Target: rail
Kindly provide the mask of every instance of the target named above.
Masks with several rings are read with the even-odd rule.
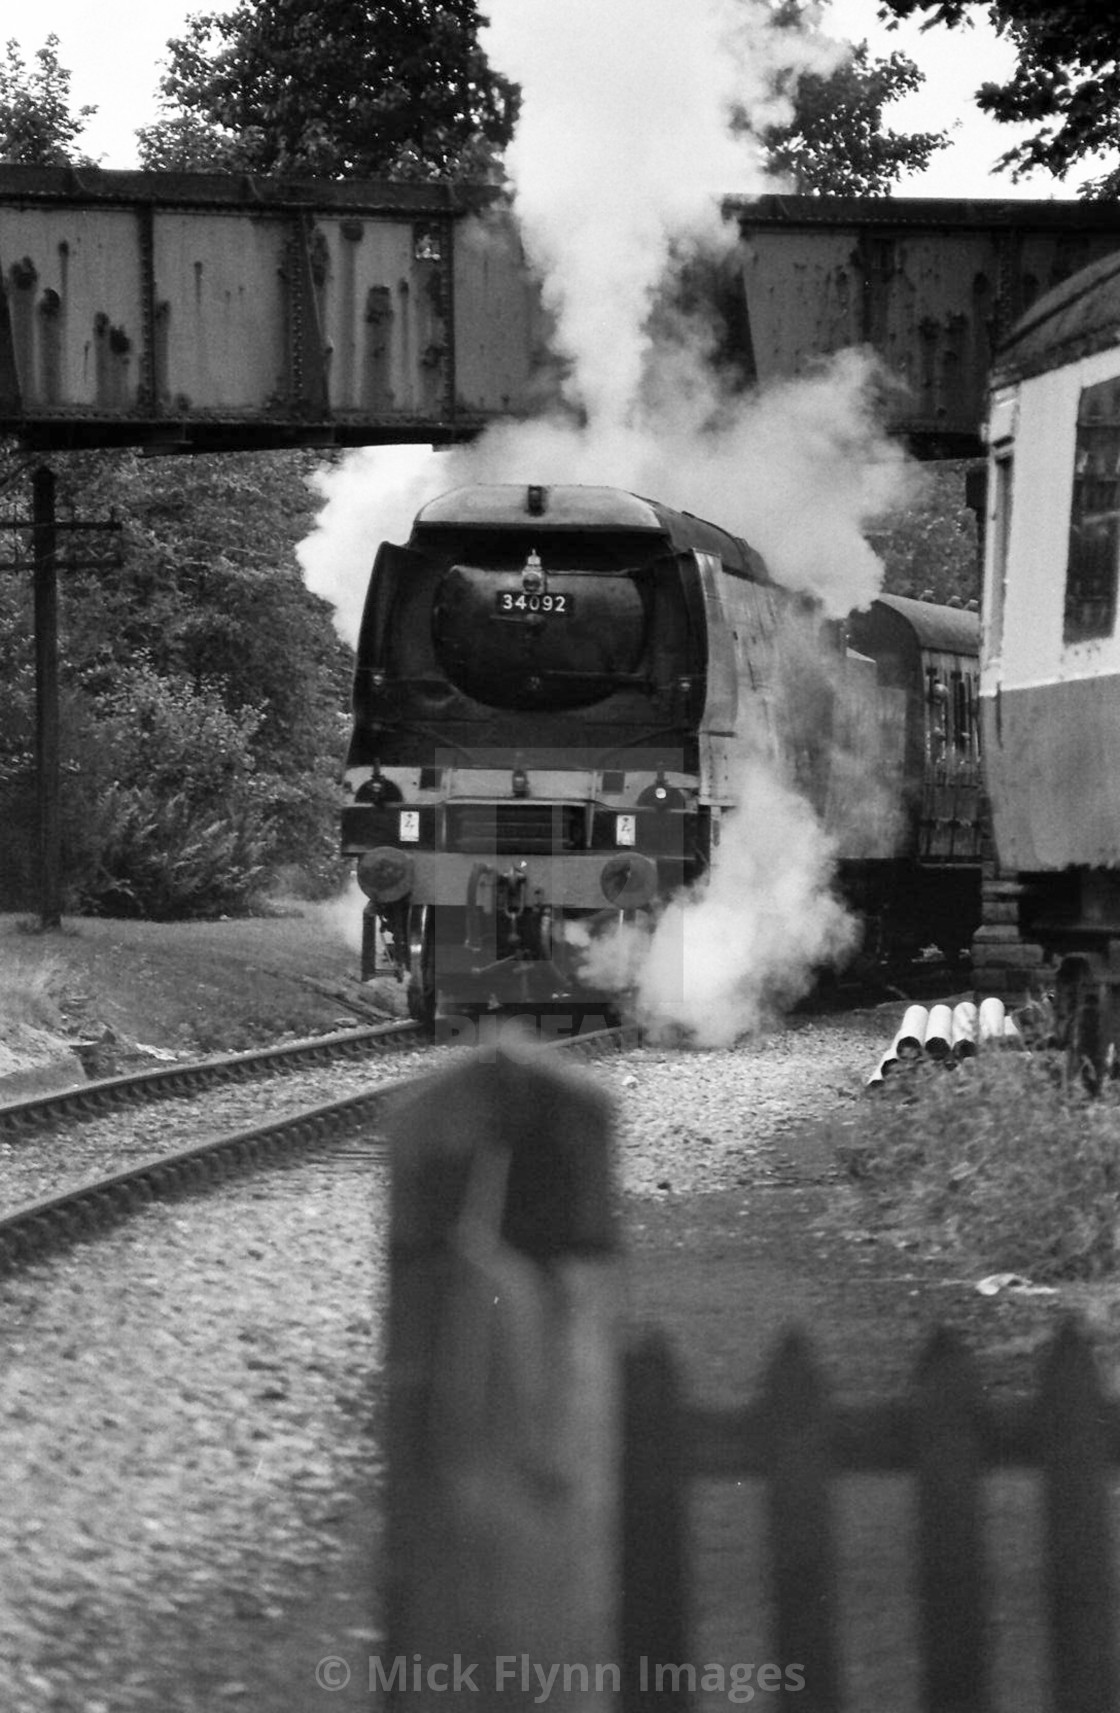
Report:
[[[423,1043],[426,1038],[423,1026],[413,1022],[395,1022],[369,1027],[356,1027],[281,1045],[165,1065],[115,1077],[90,1080],[56,1092],[0,1104],[0,1134],[26,1131],[48,1123],[100,1115],[117,1107],[170,1098],[203,1091],[220,1084],[269,1075],[275,1075],[344,1057],[348,1058],[381,1053]]]
[[[422,1071],[410,1076],[150,1159],[17,1208],[0,1219],[0,1274],[13,1272],[114,1226],[148,1203],[213,1189],[237,1174],[297,1158],[311,1149],[381,1125],[386,1111],[428,1085],[431,1072]],[[257,1062],[274,1066],[306,1049],[313,1063],[334,1044],[343,1046],[359,1034],[390,1042],[404,1038],[410,1030],[423,1039],[420,1026],[403,1024],[372,1031],[355,1031],[254,1054],[234,1055],[177,1069],[203,1078],[211,1071],[221,1073],[210,1080],[176,1084],[174,1067],[166,1080],[154,1073],[157,1098],[191,1092],[232,1075],[248,1076]],[[639,1038],[636,1028],[620,1027],[550,1043],[543,1051],[590,1058],[623,1050]],[[108,1095],[133,1092],[126,1086],[138,1079],[108,1079],[100,1088]],[[78,1094],[98,1091],[93,1083]]]

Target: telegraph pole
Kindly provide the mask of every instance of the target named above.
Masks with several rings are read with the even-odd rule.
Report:
[[[36,682],[36,785],[39,869],[38,886],[40,923],[44,931],[61,927],[61,858],[59,676],[59,569],[103,568],[119,562],[110,555],[97,555],[79,560],[69,556],[60,562],[57,543],[60,532],[120,533],[121,525],[114,515],[101,522],[70,520],[58,523],[56,512],[56,478],[53,469],[44,465],[37,468],[32,477],[32,516],[0,518],[0,530],[13,532],[18,540],[14,557],[0,562],[0,570],[26,570],[27,560],[18,547],[19,536],[31,535],[31,568],[33,573]]]
[[[56,555],[56,482],[53,469],[41,465],[33,475],[33,533],[36,700],[37,793],[40,867],[40,923],[43,930],[61,927],[61,856],[58,675],[58,585]]]

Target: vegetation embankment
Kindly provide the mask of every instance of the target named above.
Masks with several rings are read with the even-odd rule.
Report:
[[[314,460],[303,454],[229,454],[179,462],[106,452],[59,456],[60,568],[60,745],[64,907],[67,911],[163,920],[244,912],[277,883],[311,897],[335,890],[340,880],[334,786],[342,752],[352,656],[334,634],[328,605],[304,588],[294,548],[311,527],[317,503],[305,480]],[[33,905],[38,864],[32,582],[29,570],[0,580],[0,910]],[[0,488],[20,499],[32,460],[14,451],[0,453]],[[115,512],[120,530],[102,540],[66,531],[68,519],[102,520]]]
[[[1120,1083],[1109,1083],[1095,1100],[1067,1085],[1055,1054],[992,1052],[948,1070],[924,1063],[888,1084],[867,1103],[856,1138],[840,1144],[840,1154],[851,1175],[891,1225],[904,1227],[916,1240],[968,1258],[984,1270],[1018,1272],[1036,1283],[1101,1278],[1120,1269]]]
[[[156,1048],[191,1057],[262,1046],[286,1036],[308,1036],[344,1026],[353,1015],[347,1001],[359,964],[353,937],[360,917],[356,905],[302,901],[277,904],[274,915],[162,923],[67,917],[61,931],[41,933],[26,918],[0,914],[0,1077],[63,1057],[78,1041],[96,1052],[82,1060],[97,1077],[128,1069],[137,1051]],[[390,1015],[404,1013],[404,988],[390,975],[363,989],[363,997]]]

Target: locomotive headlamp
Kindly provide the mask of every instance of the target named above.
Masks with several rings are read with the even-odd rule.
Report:
[[[418,843],[420,835],[420,815],[418,810],[401,810],[399,817],[399,837],[402,842]]]
[[[544,593],[546,589],[546,578],[540,557],[536,550],[531,550],[521,574],[521,581],[524,592],[531,595]]]
[[[631,813],[615,815],[615,841],[617,845],[633,847],[636,842],[636,816]]]
[[[659,767],[654,783],[644,788],[638,796],[638,808],[643,809],[652,809],[662,815],[685,808],[685,799],[681,790],[667,781],[663,767]]]

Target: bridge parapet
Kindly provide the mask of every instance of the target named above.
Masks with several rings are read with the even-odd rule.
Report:
[[[190,450],[412,442],[435,444],[471,438],[496,417],[527,415],[553,390],[545,316],[512,222],[489,190],[465,191],[442,184],[270,180],[239,175],[147,173],[0,166],[0,429],[39,449],[135,444]],[[1034,297],[1120,244],[1120,204],[762,196],[727,199],[724,213],[739,229],[728,263],[705,285],[724,324],[723,352],[752,380],[785,379],[844,347],[871,345],[900,385],[884,401],[888,426],[927,456],[979,453],[989,372],[998,343]]]
[[[207,450],[310,444],[437,443],[472,436],[492,417],[525,409],[534,387],[539,312],[512,226],[444,185],[273,181],[236,175],[139,173],[0,167],[0,428],[39,448],[137,444]]]

